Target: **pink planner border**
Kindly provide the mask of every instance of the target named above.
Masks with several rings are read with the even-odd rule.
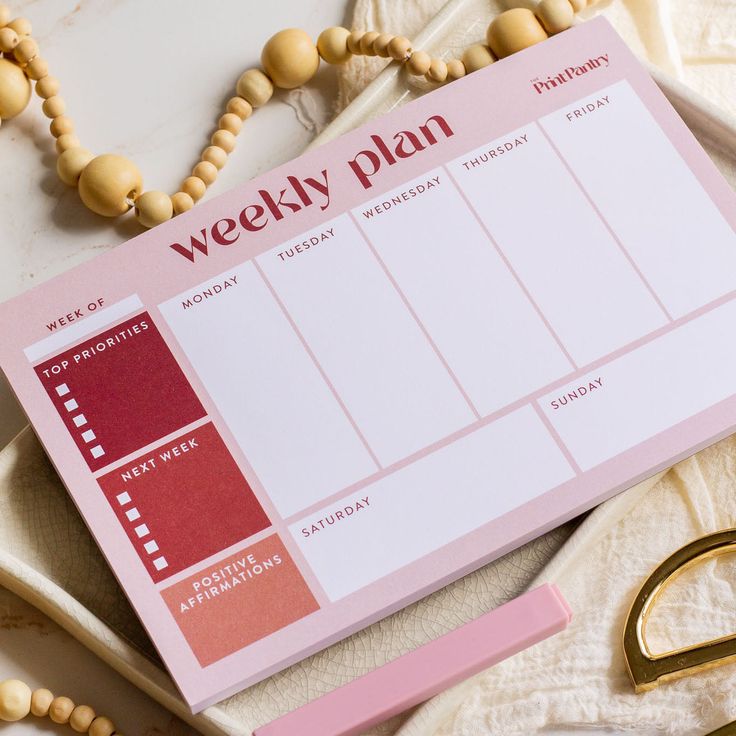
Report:
[[[154,306],[360,204],[368,198],[345,164],[367,143],[370,133],[389,137],[403,127],[415,128],[433,114],[443,114],[453,121],[455,136],[396,166],[385,168],[368,195],[371,199],[500,136],[625,78],[651,112],[732,228],[736,229],[736,211],[731,190],[641,65],[606,21],[598,18],[430,94],[227,193],[0,306],[0,363],[51,459],[188,703],[195,712],[264,678],[420,598],[590,508],[644,478],[731,433],[736,425],[736,396],[731,397],[531,501],[417,561],[302,620],[202,669],[148,576],[58,416],[51,412],[48,400],[22,349],[44,337],[44,326],[75,293],[75,301],[90,303],[104,293],[108,305],[138,293],[237,461],[243,463],[234,440]],[[218,248],[195,265],[172,253],[167,245],[240,210],[258,187],[276,191],[286,175],[310,176],[328,164],[344,174],[333,190],[328,212],[311,207],[229,247]],[[611,64],[540,97],[530,81],[604,53],[609,54]],[[566,384],[583,371],[578,371],[544,388],[545,392]],[[288,548],[303,571],[307,569],[295,543]],[[198,570],[213,562],[210,558],[195,566]],[[305,573],[306,581],[314,588],[315,580]]]

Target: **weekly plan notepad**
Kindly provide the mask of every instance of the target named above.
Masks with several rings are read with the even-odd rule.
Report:
[[[608,23],[597,19],[453,83],[128,242],[0,307],[0,363],[64,482],[188,702],[195,710],[250,685],[485,563],[735,429],[736,423],[736,199],[691,134]]]

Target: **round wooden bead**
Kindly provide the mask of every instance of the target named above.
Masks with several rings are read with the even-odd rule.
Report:
[[[475,72],[491,64],[495,60],[489,48],[482,44],[476,44],[466,49],[462,57],[462,62],[468,74]]]
[[[23,38],[14,49],[14,57],[21,65],[25,65],[38,55],[39,49],[37,43],[31,38]]]
[[[375,40],[373,44],[373,48],[375,55],[384,58],[388,58],[390,55],[388,49],[389,44],[393,38],[393,34],[381,33]]]
[[[184,192],[176,192],[171,198],[174,214],[178,215],[191,209],[194,207],[194,202],[190,195]]]
[[[84,705],[78,705],[73,710],[69,719],[69,724],[72,729],[79,733],[86,733],[96,716],[95,712],[90,706]]]
[[[193,176],[200,178],[209,187],[216,179],[218,174],[218,170],[211,162],[201,161],[193,168],[192,172]]]
[[[164,192],[152,190],[143,193],[135,199],[134,208],[135,215],[139,222],[145,227],[152,228],[171,219],[174,211],[171,197]]]
[[[44,717],[48,715],[49,708],[55,696],[47,689],[41,688],[34,691],[31,696],[30,711],[34,716],[40,717]]]
[[[52,119],[64,114],[66,107],[63,98],[58,95],[55,95],[44,100],[42,107],[43,113],[48,117]]]
[[[273,85],[270,79],[261,71],[257,69],[250,69],[243,73],[237,82],[236,89],[238,95],[243,98],[254,108],[260,107],[268,102],[273,94]]]
[[[127,158],[113,154],[103,154],[92,159],[82,171],[78,184],[80,196],[85,205],[94,212],[103,216],[112,217],[125,213],[142,190],[142,177],[136,165]]]
[[[341,27],[331,27],[324,30],[319,36],[317,42],[317,48],[320,55],[328,64],[342,64],[346,62],[351,58],[352,54],[348,48],[347,43],[350,32],[348,29]]]
[[[26,717],[30,711],[32,693],[30,687],[25,683],[16,679],[8,679],[0,683],[0,721],[11,722],[16,722]]]
[[[30,98],[30,83],[23,71],[16,63],[0,57],[0,118],[5,119],[13,118],[25,109]]]
[[[201,199],[206,192],[207,186],[206,182],[198,176],[194,176],[187,177],[182,184],[181,191],[190,195],[192,199],[195,203]],[[201,162],[205,164],[210,162]]]
[[[361,54],[360,41],[365,32],[359,31],[351,31],[347,39],[346,44],[349,51],[353,54]]]
[[[90,161],[94,158],[94,154],[87,150],[81,147],[73,147],[67,149],[62,152],[57,161],[57,173],[62,182],[70,186],[76,186],[83,170]]]
[[[212,136],[210,140],[211,144],[214,146],[220,147],[228,153],[230,153],[234,150],[236,143],[236,139],[234,135],[228,131],[224,130],[217,130]]]
[[[226,130],[236,136],[242,129],[243,122],[239,116],[234,113],[225,113],[220,118],[218,122],[219,129]]]
[[[215,165],[218,170],[221,170],[226,164],[228,155],[226,151],[218,146],[208,146],[203,152],[201,158],[203,161],[207,161]]]
[[[251,116],[253,111],[253,108],[251,104],[241,97],[236,96],[230,99],[227,104],[226,109],[228,113],[236,114],[241,120],[245,120]]]
[[[320,59],[316,45],[304,30],[291,28],[283,30],[277,33],[268,40],[262,52],[261,59],[265,72],[277,87],[284,89],[294,89],[308,82],[318,70]]]
[[[553,35],[568,29],[571,27],[574,21],[574,12],[569,0],[541,0],[536,10],[537,17],[548,34]]]
[[[375,56],[376,52],[374,49],[374,43],[378,38],[380,34],[374,31],[364,33],[359,42],[360,53],[366,56]]]
[[[18,17],[8,23],[7,27],[15,31],[19,37],[23,38],[31,35],[32,31],[32,26],[29,20],[23,17]]]
[[[0,28],[4,27],[11,19],[11,12],[9,7],[4,4],[0,4]]]
[[[19,43],[20,39],[17,33],[13,29],[5,27],[5,28],[0,29],[0,52],[9,53],[13,51]]]
[[[423,51],[419,50],[413,52],[406,63],[407,68],[410,73],[414,75],[421,76],[425,75],[429,70],[431,63],[431,58],[429,54]]]
[[[434,57],[431,61],[429,69],[426,74],[427,79],[434,82],[442,83],[447,79],[448,73],[448,68],[445,61]]]
[[[532,11],[526,8],[514,8],[498,15],[491,23],[487,32],[487,43],[498,58],[503,58],[547,39],[548,35]]]
[[[405,61],[412,55],[412,45],[410,40],[402,36],[396,36],[388,43],[388,53],[391,58],[398,61]]]
[[[25,66],[24,71],[29,78],[33,80],[39,80],[47,76],[49,71],[48,63],[41,56],[37,56]]]
[[[98,716],[92,723],[88,730],[89,736],[112,736],[115,731],[114,723],[110,719],[103,716]]]
[[[55,697],[50,705],[48,715],[51,721],[58,724],[68,724],[69,718],[75,707],[74,703],[70,698],[63,696]]]
[[[71,118],[65,115],[60,115],[51,121],[49,128],[52,135],[57,138],[66,134],[70,134],[74,132],[74,124]]]
[[[38,96],[44,99],[47,99],[59,93],[60,86],[59,82],[56,77],[50,75],[42,78],[37,82],[35,89]]]
[[[457,59],[452,59],[447,62],[448,76],[449,80],[455,80],[461,78],[466,75],[466,71],[465,66],[461,60]]]
[[[585,0],[568,0],[573,9],[574,13],[578,13],[585,9],[589,3]]]
[[[61,154],[70,149],[80,147],[80,141],[78,137],[72,133],[64,134],[58,137],[55,145],[57,153]]]

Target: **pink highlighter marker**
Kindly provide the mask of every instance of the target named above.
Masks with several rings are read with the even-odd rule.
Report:
[[[440,692],[565,629],[571,620],[572,612],[556,585],[545,584],[485,614],[473,621],[349,683],[254,731],[253,736],[358,736],[367,729],[432,697]]]

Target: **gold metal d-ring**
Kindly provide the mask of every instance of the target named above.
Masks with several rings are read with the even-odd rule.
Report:
[[[701,538],[681,548],[660,564],[645,582],[634,601],[626,621],[623,638],[624,653],[629,673],[637,693],[656,688],[659,682],[675,679],[736,660],[736,634],[731,635],[683,648],[655,655],[650,650],[644,637],[647,621],[657,600],[666,586],[686,570],[706,559],[736,551],[736,529],[728,529]],[[735,731],[720,731],[718,736],[724,736]]]

